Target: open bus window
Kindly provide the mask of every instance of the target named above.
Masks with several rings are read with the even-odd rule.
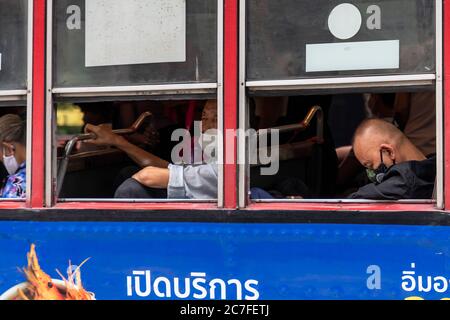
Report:
[[[436,110],[435,93],[431,91],[413,91],[415,92],[363,93],[323,95],[265,97],[259,96],[250,98],[249,109],[249,125],[258,132],[258,139],[268,129],[272,132],[278,131],[276,141],[267,140],[270,146],[271,160],[270,166],[278,169],[271,174],[263,174],[261,163],[250,163],[250,195],[253,200],[271,201],[275,199],[289,200],[320,199],[413,200],[432,200],[436,175]],[[259,140],[259,148],[265,140]]]
[[[243,207],[252,199],[256,201],[323,201],[327,199],[332,202],[377,200],[388,201],[394,200],[431,201],[437,199],[438,206],[442,207],[443,168],[436,158],[442,156],[442,137],[439,129],[442,125],[441,72],[441,27],[440,22],[441,6],[434,1],[407,0],[341,3],[334,1],[286,1],[280,2],[248,0],[240,17],[246,19],[240,40],[245,40],[245,48],[241,49],[240,59],[245,61],[245,69],[240,78],[244,90],[240,91],[241,129],[250,129],[256,138],[247,139],[239,154],[245,158],[245,170],[240,175],[239,205]],[[387,182],[394,184],[387,190],[383,189]],[[256,152],[263,161],[251,156]],[[398,180],[389,179],[396,172]],[[415,190],[410,181],[417,184]],[[380,119],[368,121],[369,117]]]
[[[217,129],[217,104],[215,99],[208,100],[164,100],[62,103],[57,105],[57,155],[58,159],[57,188],[60,199],[112,199],[125,201],[132,200],[152,201],[156,199],[177,200],[198,200],[209,201],[217,199],[217,164],[206,159],[206,154],[202,148],[202,133]]]
[[[215,100],[221,89],[222,73],[217,71],[222,57],[218,50],[222,26],[218,17],[218,1],[195,0],[191,1],[178,0],[156,1],[84,0],[66,1],[53,1],[51,8],[53,18],[47,40],[53,49],[47,53],[51,62],[47,78],[51,93],[47,97],[47,106],[54,106],[46,126],[56,128],[47,138],[52,147],[53,162],[47,166],[46,204],[52,205],[57,201],[75,200],[141,202],[166,201],[216,201],[219,183],[217,165],[197,168],[198,161],[191,165],[194,144],[195,121],[201,122],[204,105],[211,98]]]

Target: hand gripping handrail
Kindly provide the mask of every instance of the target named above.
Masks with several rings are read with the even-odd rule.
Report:
[[[61,191],[70,157],[71,154],[77,142],[82,141],[88,140],[97,138],[95,134],[91,132],[92,133],[87,133],[78,135],[69,140],[66,145],[64,150],[64,154],[60,161],[58,168],[57,179],[57,191],[56,196],[59,196],[60,191]],[[143,123],[146,118],[152,116],[151,112],[148,111],[141,114],[137,120],[129,128],[112,130],[113,133],[119,135],[127,135],[135,133],[140,127]]]

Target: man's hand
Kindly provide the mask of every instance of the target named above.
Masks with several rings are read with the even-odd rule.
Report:
[[[161,168],[149,166],[136,173],[132,178],[136,180],[143,185],[149,187],[153,188],[164,189],[168,187],[169,179],[169,169],[165,168]]]
[[[123,138],[113,133],[111,128],[107,126],[103,126],[101,125],[97,126],[89,124],[85,125],[85,133],[94,133],[97,137],[94,139],[87,140],[84,142],[94,144],[100,146],[118,146]]]

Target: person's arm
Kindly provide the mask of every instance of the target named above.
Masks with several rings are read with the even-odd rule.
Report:
[[[337,178],[336,179],[336,183],[341,186],[345,186],[349,184],[358,174],[363,168],[355,156],[352,148],[350,146],[350,149],[346,155],[343,153],[348,150],[344,149],[341,149],[342,153],[341,156],[343,160],[339,163],[338,170]],[[339,159],[339,153],[337,150],[338,157]]]
[[[143,185],[151,188],[166,189],[169,183],[169,169],[165,168],[159,168],[150,166],[143,169],[131,177],[136,180]]]
[[[144,186],[152,188],[167,188],[168,196],[169,199],[184,199],[188,198],[193,199],[213,199],[217,198],[217,164],[187,165],[171,165],[167,169],[148,167],[135,174],[133,178]]]
[[[100,126],[95,126],[90,124],[86,124],[85,131],[88,133],[92,132],[97,136],[96,138],[85,142],[105,146],[112,146],[117,148],[123,151],[134,161],[141,167],[146,167],[151,166],[161,168],[167,168],[170,163],[134,145],[128,141],[124,137],[114,134],[110,129]]]

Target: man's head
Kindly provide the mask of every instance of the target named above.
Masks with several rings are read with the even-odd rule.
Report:
[[[210,129],[217,129],[218,124],[217,123],[217,101],[215,100],[208,100],[205,105],[203,109],[202,116],[202,131],[204,132]]]
[[[110,104],[106,102],[99,103],[80,103],[78,104],[83,114],[83,121],[85,124],[90,123],[88,124],[98,125],[106,123],[110,123],[112,120]]]
[[[416,160],[417,161],[424,160],[425,156],[415,147],[399,129],[389,122],[379,119],[369,119],[362,122],[357,129],[354,136],[353,145],[353,149],[356,157],[361,164],[371,172],[375,169],[375,174],[381,171],[386,171],[382,168],[388,168],[397,163]]]

